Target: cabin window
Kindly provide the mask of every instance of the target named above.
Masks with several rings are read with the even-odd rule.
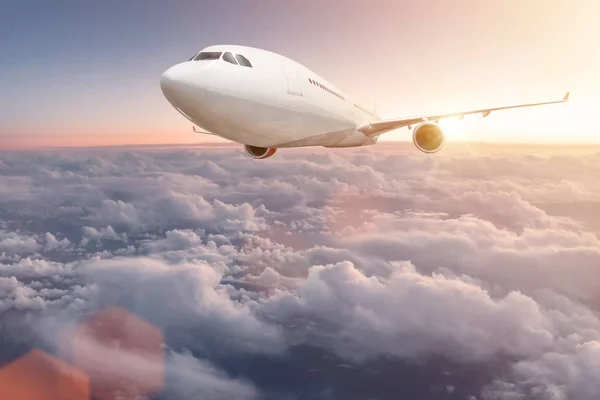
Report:
[[[236,59],[234,57],[232,53],[228,52],[226,52],[223,56],[223,60],[232,64],[237,65]]]
[[[196,61],[216,60],[220,59],[222,53],[220,52],[201,52],[193,59]]]
[[[314,85],[331,94],[337,97],[342,100],[345,100],[345,98],[333,90],[317,81],[311,78],[308,78],[309,82],[313,85]]]
[[[236,56],[237,62],[238,60],[239,65],[252,68],[253,67],[250,61],[245,57],[243,55],[237,54]]]

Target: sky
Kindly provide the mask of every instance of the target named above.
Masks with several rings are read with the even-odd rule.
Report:
[[[598,108],[600,49],[598,45],[600,4],[593,0],[492,0],[483,2],[474,0],[374,1],[349,3],[345,1],[176,1],[138,0],[124,1],[11,0],[3,2],[0,20],[0,136],[3,147],[107,145],[157,143],[197,143],[208,140],[192,133],[189,122],[179,115],[162,96],[158,77],[170,66],[187,59],[203,47],[214,44],[239,44],[262,48],[283,54],[309,67],[361,103],[369,105],[374,91],[380,116],[387,118],[559,99],[569,90],[573,100],[567,105],[512,111],[444,123],[450,140],[553,142],[597,142],[600,134],[594,118]],[[385,135],[385,140],[407,140],[411,135],[406,129]]]

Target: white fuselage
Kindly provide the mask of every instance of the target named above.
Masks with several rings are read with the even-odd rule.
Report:
[[[356,129],[363,124],[380,120],[374,113],[356,104],[340,90],[304,66],[283,56],[263,50],[248,47],[223,45],[205,48],[192,59],[169,68],[161,77],[161,88],[166,98],[178,111],[193,123],[213,134],[241,144],[266,148],[275,148],[309,146],[342,147],[364,146],[376,143],[377,138],[371,138]],[[242,55],[251,65],[239,65],[239,58],[232,63],[224,59],[233,59],[225,54]]]

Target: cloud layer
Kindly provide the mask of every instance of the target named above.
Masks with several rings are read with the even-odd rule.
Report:
[[[248,160],[241,151],[225,149],[122,149],[5,153],[0,156],[0,312],[10,316],[11,325],[0,323],[2,338],[17,349],[17,328],[27,330],[30,347],[45,346],[59,353],[62,330],[97,312],[116,305],[154,325],[164,334],[167,349],[165,398],[185,399],[202,392],[206,398],[395,398],[402,394],[434,399],[597,399],[600,393],[598,358],[600,350],[599,281],[595,278],[600,261],[599,221],[598,217],[600,156],[592,151],[575,156],[552,153],[543,148],[518,153],[474,152],[465,156],[450,150],[431,158],[399,148],[337,151],[312,150],[289,151],[265,161]],[[387,379],[391,369],[400,377]]]

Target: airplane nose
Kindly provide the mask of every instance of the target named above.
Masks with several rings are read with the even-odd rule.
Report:
[[[197,107],[204,99],[211,75],[206,68],[194,62],[184,62],[173,66],[168,69],[161,75],[160,82],[160,86],[164,96],[177,110],[189,110]]]
[[[160,86],[166,96],[168,91],[169,92],[177,90],[178,86],[182,86],[185,82],[185,69],[182,64],[178,64],[166,70],[162,75],[160,81]]]
[[[193,68],[194,66],[187,63],[180,63],[169,68],[161,75],[160,82],[160,86],[164,96],[175,108],[183,108],[189,102],[189,98],[193,96],[194,88],[194,79],[196,72]]]

